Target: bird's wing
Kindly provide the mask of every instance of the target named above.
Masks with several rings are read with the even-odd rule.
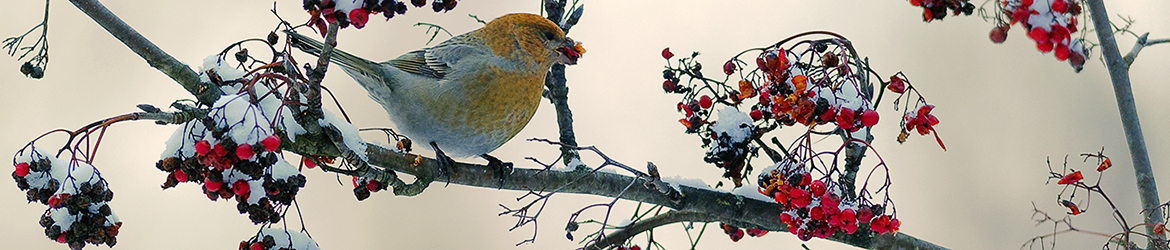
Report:
[[[443,79],[449,72],[452,66],[462,59],[467,58],[481,56],[491,56],[491,53],[481,48],[486,48],[482,40],[467,33],[452,38],[439,44],[434,47],[413,51],[386,62],[390,65],[409,73],[436,79]]]

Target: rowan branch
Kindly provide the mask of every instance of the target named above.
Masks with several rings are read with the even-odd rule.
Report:
[[[97,0],[70,0],[77,8],[87,15],[142,58],[146,60],[148,64],[162,72],[177,82],[198,99],[200,103],[210,105],[222,95],[222,91],[217,87],[199,80],[199,74],[155,45],[120,19]]]
[[[1102,50],[1111,80],[1129,150],[1132,160],[1136,182],[1143,210],[1152,211],[1145,219],[1146,225],[1155,225],[1163,223],[1163,213],[1159,210],[1155,209],[1160,203],[1155,180],[1152,170],[1137,111],[1129,77],[1129,64],[1120,54],[1104,4],[1102,0],[1088,0],[1087,3]],[[1147,235],[1155,235],[1149,243],[1153,244],[1155,239],[1165,239],[1154,233],[1154,226],[1146,226]]]

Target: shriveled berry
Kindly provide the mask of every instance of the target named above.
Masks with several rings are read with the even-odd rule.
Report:
[[[998,44],[1002,43],[1006,40],[1008,33],[1009,28],[1008,24],[1003,26],[996,27],[991,30],[989,36],[990,40],[994,43]]]
[[[730,75],[733,74],[736,68],[736,64],[732,60],[731,62],[730,60],[726,62],[723,67],[724,72],[726,75]]]
[[[890,77],[890,81],[887,87],[889,90],[895,93],[900,93],[898,94],[904,93],[906,89],[906,84],[905,86],[904,80],[896,75]]]
[[[670,51],[669,47],[667,47],[662,50],[661,54],[664,59],[670,59],[675,55]]]
[[[667,93],[674,93],[677,89],[677,84],[672,80],[668,79],[663,82],[663,90]]]
[[[380,182],[376,180],[371,180],[367,182],[366,187],[372,192],[376,192],[382,189],[382,186]]]

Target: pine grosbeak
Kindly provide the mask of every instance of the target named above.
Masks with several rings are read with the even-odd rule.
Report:
[[[482,28],[454,37],[435,46],[410,52],[385,62],[374,62],[334,49],[331,59],[366,89],[374,100],[383,106],[402,134],[417,142],[427,143],[434,147],[440,163],[440,174],[445,175],[452,161],[443,151],[458,157],[481,155],[498,169],[497,176],[502,179],[509,166],[486,154],[499,147],[520,132],[533,116],[539,104],[547,72],[554,63],[573,65],[585,49],[566,36],[556,24],[538,15],[523,13],[506,14],[490,22]],[[323,44],[302,35],[292,33],[294,46],[311,54],[318,55]]]

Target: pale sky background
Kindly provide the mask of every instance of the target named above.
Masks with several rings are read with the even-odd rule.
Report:
[[[906,144],[895,143],[898,126],[888,98],[881,106],[882,120],[874,129],[876,149],[890,165],[894,185],[891,192],[903,223],[902,232],[954,249],[1016,249],[1030,237],[1052,231],[1050,225],[1036,226],[1030,218],[1033,203],[1052,214],[1064,213],[1053,201],[1061,187],[1046,184],[1045,156],[1058,162],[1066,154],[1098,151],[1103,145],[1117,166],[1107,172],[1101,183],[1131,222],[1140,221],[1131,165],[1107,72],[1094,56],[1079,75],[1049,54],[1040,54],[1016,25],[1005,44],[991,44],[986,36],[993,25],[975,17],[948,17],[944,22],[922,23],[921,10],[901,1],[583,1],[589,9],[569,35],[584,43],[589,53],[567,71],[579,143],[597,146],[614,158],[636,167],[653,160],[664,174],[718,181],[719,170],[703,162],[699,138],[684,134],[673,105],[679,96],[662,94],[660,49],[669,46],[679,56],[698,50],[713,75],[728,57],[746,48],[764,46],[805,30],[830,30],[846,36],[883,76],[902,70],[936,108],[940,123],[937,128],[950,151],[941,151],[931,137],[912,136]],[[564,239],[562,228],[570,213],[587,204],[607,201],[605,197],[558,195],[544,212],[536,244],[513,245],[531,236],[531,226],[508,232],[515,220],[497,216],[498,204],[515,205],[519,192],[436,184],[418,197],[396,197],[382,192],[363,202],[354,200],[348,179],[310,169],[308,186],[298,196],[309,232],[325,249],[571,249],[579,246]],[[93,121],[136,110],[134,104],[147,103],[163,108],[174,100],[192,98],[169,78],[152,68],[66,1],[53,1],[50,12],[51,61],[44,80],[27,79],[17,71],[21,62],[9,57],[0,58],[0,152],[13,153],[35,136],[55,128],[76,128]],[[96,163],[116,195],[111,205],[124,222],[116,249],[232,249],[258,230],[228,202],[210,202],[192,183],[161,191],[165,174],[154,167],[164,142],[176,127],[141,122],[119,124],[108,131]],[[197,67],[202,59],[241,39],[265,36],[275,25],[270,1],[106,1],[107,7],[174,57]],[[423,27],[411,27],[418,21],[440,24],[458,35],[481,26],[466,15],[475,14],[486,20],[511,12],[539,12],[539,1],[462,0],[454,11],[443,15],[417,8],[387,22],[375,17],[364,30],[347,29],[340,32],[340,48],[379,62],[427,45]],[[1168,90],[1170,46],[1162,45],[1145,49],[1132,67],[1133,86],[1155,172],[1161,179],[1162,200],[1168,200],[1170,133],[1165,128],[1170,120]],[[10,182],[0,189],[0,242],[11,249],[63,249],[67,247],[47,239],[36,222],[46,206],[25,203],[24,195]],[[391,124],[382,110],[349,77],[334,71],[324,82],[336,93],[358,127],[383,127]],[[1135,17],[1134,31],[1151,31],[1154,38],[1170,38],[1170,1],[1109,1],[1109,14]],[[733,243],[715,228],[699,243],[698,249],[799,249],[801,241],[785,232]],[[0,25],[0,36],[17,36],[41,20],[42,1],[11,1]],[[552,160],[557,148],[515,139],[493,153],[524,168],[537,166],[522,160],[526,155]],[[1088,213],[1074,218],[1080,228],[1109,233],[1118,231],[1105,203],[1095,199]],[[519,138],[556,138],[555,115],[546,101]],[[1060,236],[1060,249],[1099,249],[1105,238],[1082,234]],[[654,235],[670,249],[686,249],[686,235],[677,224],[658,229]],[[283,17],[295,23],[306,19],[300,1],[280,0],[278,6]],[[850,249],[846,245],[817,239],[807,242],[812,249]],[[615,217],[627,216],[636,204],[625,202],[616,209]],[[1120,36],[1123,53],[1132,46],[1132,37]],[[1074,160],[1072,167],[1090,170],[1094,166]],[[295,216],[289,216],[290,229],[300,228]],[[50,139],[41,147],[59,147]],[[596,211],[583,217],[601,218]]]

